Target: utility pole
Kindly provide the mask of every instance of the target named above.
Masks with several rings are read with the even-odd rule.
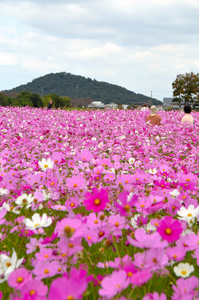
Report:
[[[78,85],[76,86],[77,90],[77,99],[78,97]]]

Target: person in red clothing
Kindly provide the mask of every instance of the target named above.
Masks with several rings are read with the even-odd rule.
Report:
[[[158,109],[157,108],[156,106],[151,106],[151,114],[147,116],[146,121],[148,124],[155,125],[161,125],[161,120],[162,120],[160,115],[157,114]]]

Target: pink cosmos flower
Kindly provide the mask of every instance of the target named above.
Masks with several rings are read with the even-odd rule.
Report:
[[[159,248],[161,249],[151,249],[146,251],[142,253],[139,252],[134,255],[134,264],[141,269],[148,269],[157,271],[158,270],[168,265],[168,258],[163,249]]]
[[[159,233],[155,232],[151,234],[147,234],[143,228],[138,228],[135,232],[135,239],[133,239],[129,236],[127,236],[127,238],[130,244],[136,247],[141,248],[164,248],[169,244],[165,241],[161,241],[161,237],[160,237]]]
[[[166,253],[169,259],[172,260],[177,261],[181,261],[185,258],[186,252],[186,251],[183,247],[177,246],[173,247],[169,247],[166,249]]]
[[[46,293],[47,295],[48,290],[47,286],[41,281],[37,279],[30,279],[24,283],[22,290],[21,288],[21,293],[23,297],[26,295],[30,296],[25,299],[29,299],[34,299],[34,296],[36,300],[41,300],[45,299]],[[22,298],[24,299],[26,298]]]
[[[5,219],[3,219],[7,212],[7,211],[4,207],[1,211],[0,209],[0,225],[4,223],[5,221]]]
[[[141,270],[143,271],[139,271],[134,274],[130,277],[130,283],[131,283],[135,286],[140,286],[144,284],[149,281],[152,277],[153,276],[152,272],[149,271],[151,270]]]
[[[40,251],[35,253],[36,260],[41,262],[45,262],[47,260],[52,260],[53,258],[53,253],[52,255],[53,250],[50,248],[41,248]]]
[[[76,175],[72,176],[71,178],[67,178],[66,180],[66,184],[68,188],[69,189],[74,190],[78,190],[83,188],[85,184],[85,179],[81,176],[74,176]]]
[[[174,220],[173,218],[169,216],[165,216],[160,222],[158,227],[157,230],[163,239],[163,240],[167,240],[169,242],[173,242],[179,239],[181,232],[182,234],[183,229],[181,224],[178,220]]]
[[[47,277],[52,277],[57,274],[60,267],[60,266],[56,261],[52,261],[52,262],[47,261],[41,262],[43,261],[38,261],[35,266],[35,267],[32,272],[38,278],[36,279],[49,278]]]
[[[176,281],[176,285],[173,285],[172,287],[174,291],[174,293],[172,297],[172,300],[182,300],[180,299],[187,300],[192,300],[196,294],[195,290],[198,286],[199,282],[199,279],[194,276],[192,276],[188,278],[187,279],[181,278]]]
[[[129,192],[125,191],[118,196],[118,200],[120,201],[115,202],[115,207],[117,207],[119,211],[119,213],[123,216],[130,216],[132,212],[132,208],[134,205],[138,200],[138,196],[134,194],[134,195],[129,194]]]
[[[106,207],[106,205],[109,201],[107,191],[104,189],[98,190],[97,188],[93,188],[92,191],[92,193],[88,192],[85,194],[85,198],[84,203],[86,209],[88,210],[92,210],[95,212],[100,212],[100,211],[105,209]]]
[[[56,225],[54,233],[59,235],[57,236],[61,237],[70,238],[70,240],[75,240],[76,238],[83,237],[84,234],[85,226],[80,219],[76,218],[71,219],[69,218],[65,218],[56,224]]]
[[[31,279],[32,279],[32,275],[29,273],[27,269],[23,268],[18,268],[11,273],[8,278],[8,282],[9,286],[13,287],[13,288],[21,290],[21,289],[25,283],[27,281]]]
[[[129,224],[128,226],[126,218],[121,216],[118,213],[117,215],[113,215],[109,216],[108,221],[108,226],[109,226],[111,231],[114,236],[121,236],[122,234],[122,229],[127,229],[129,228]]]
[[[99,289],[99,295],[102,296],[109,298],[111,298],[122,291],[122,290],[127,288],[129,284],[129,280],[128,279],[125,271],[114,271],[110,276],[106,276],[102,281],[101,286],[103,288]]]

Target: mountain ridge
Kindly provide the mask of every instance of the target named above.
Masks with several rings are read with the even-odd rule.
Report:
[[[52,73],[44,75],[32,80],[32,81],[9,90],[3,90],[8,95],[14,93],[19,93],[25,91],[38,94],[42,97],[53,93],[62,96],[66,96],[72,99],[77,98],[86,97],[90,97],[94,101],[100,101],[106,104],[111,103],[111,102],[132,105],[136,103],[152,103],[156,105],[163,103],[155,98],[151,98],[142,94],[133,92],[123,87],[119,86],[115,84],[111,84],[103,81],[92,80],[91,78],[86,78],[82,76],[64,72],[60,72],[58,73]]]

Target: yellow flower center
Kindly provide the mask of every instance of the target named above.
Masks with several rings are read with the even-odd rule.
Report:
[[[128,204],[124,206],[125,211],[129,211],[130,210],[130,206]]]
[[[99,200],[98,198],[94,200],[94,204],[97,205],[99,205],[101,203],[100,198]]]
[[[75,229],[67,225],[66,225],[64,229],[64,231],[67,237],[71,237],[73,234],[75,230]]]
[[[70,206],[73,207],[76,205],[73,203],[71,203]]]
[[[172,231],[170,228],[166,228],[165,231],[166,234],[169,235],[173,232]]]
[[[17,283],[22,283],[23,282],[23,278],[22,277],[18,277],[17,279]]]
[[[69,295],[69,297],[68,295],[66,299],[69,300],[74,300],[75,298],[71,295]]]
[[[48,168],[48,165],[46,164],[45,163],[44,168]]]
[[[49,272],[48,268],[47,270],[46,268],[44,271],[45,274],[48,274]]]
[[[134,274],[132,272],[128,272],[127,275],[129,277],[130,277]]]
[[[184,269],[181,273],[182,275],[186,275],[187,273]]]
[[[119,225],[118,221],[117,223],[116,221],[115,226],[118,227]]]
[[[193,215],[190,213],[186,215],[189,217],[191,217]]]
[[[31,296],[35,294],[37,292],[34,290],[30,290],[29,295]]]

